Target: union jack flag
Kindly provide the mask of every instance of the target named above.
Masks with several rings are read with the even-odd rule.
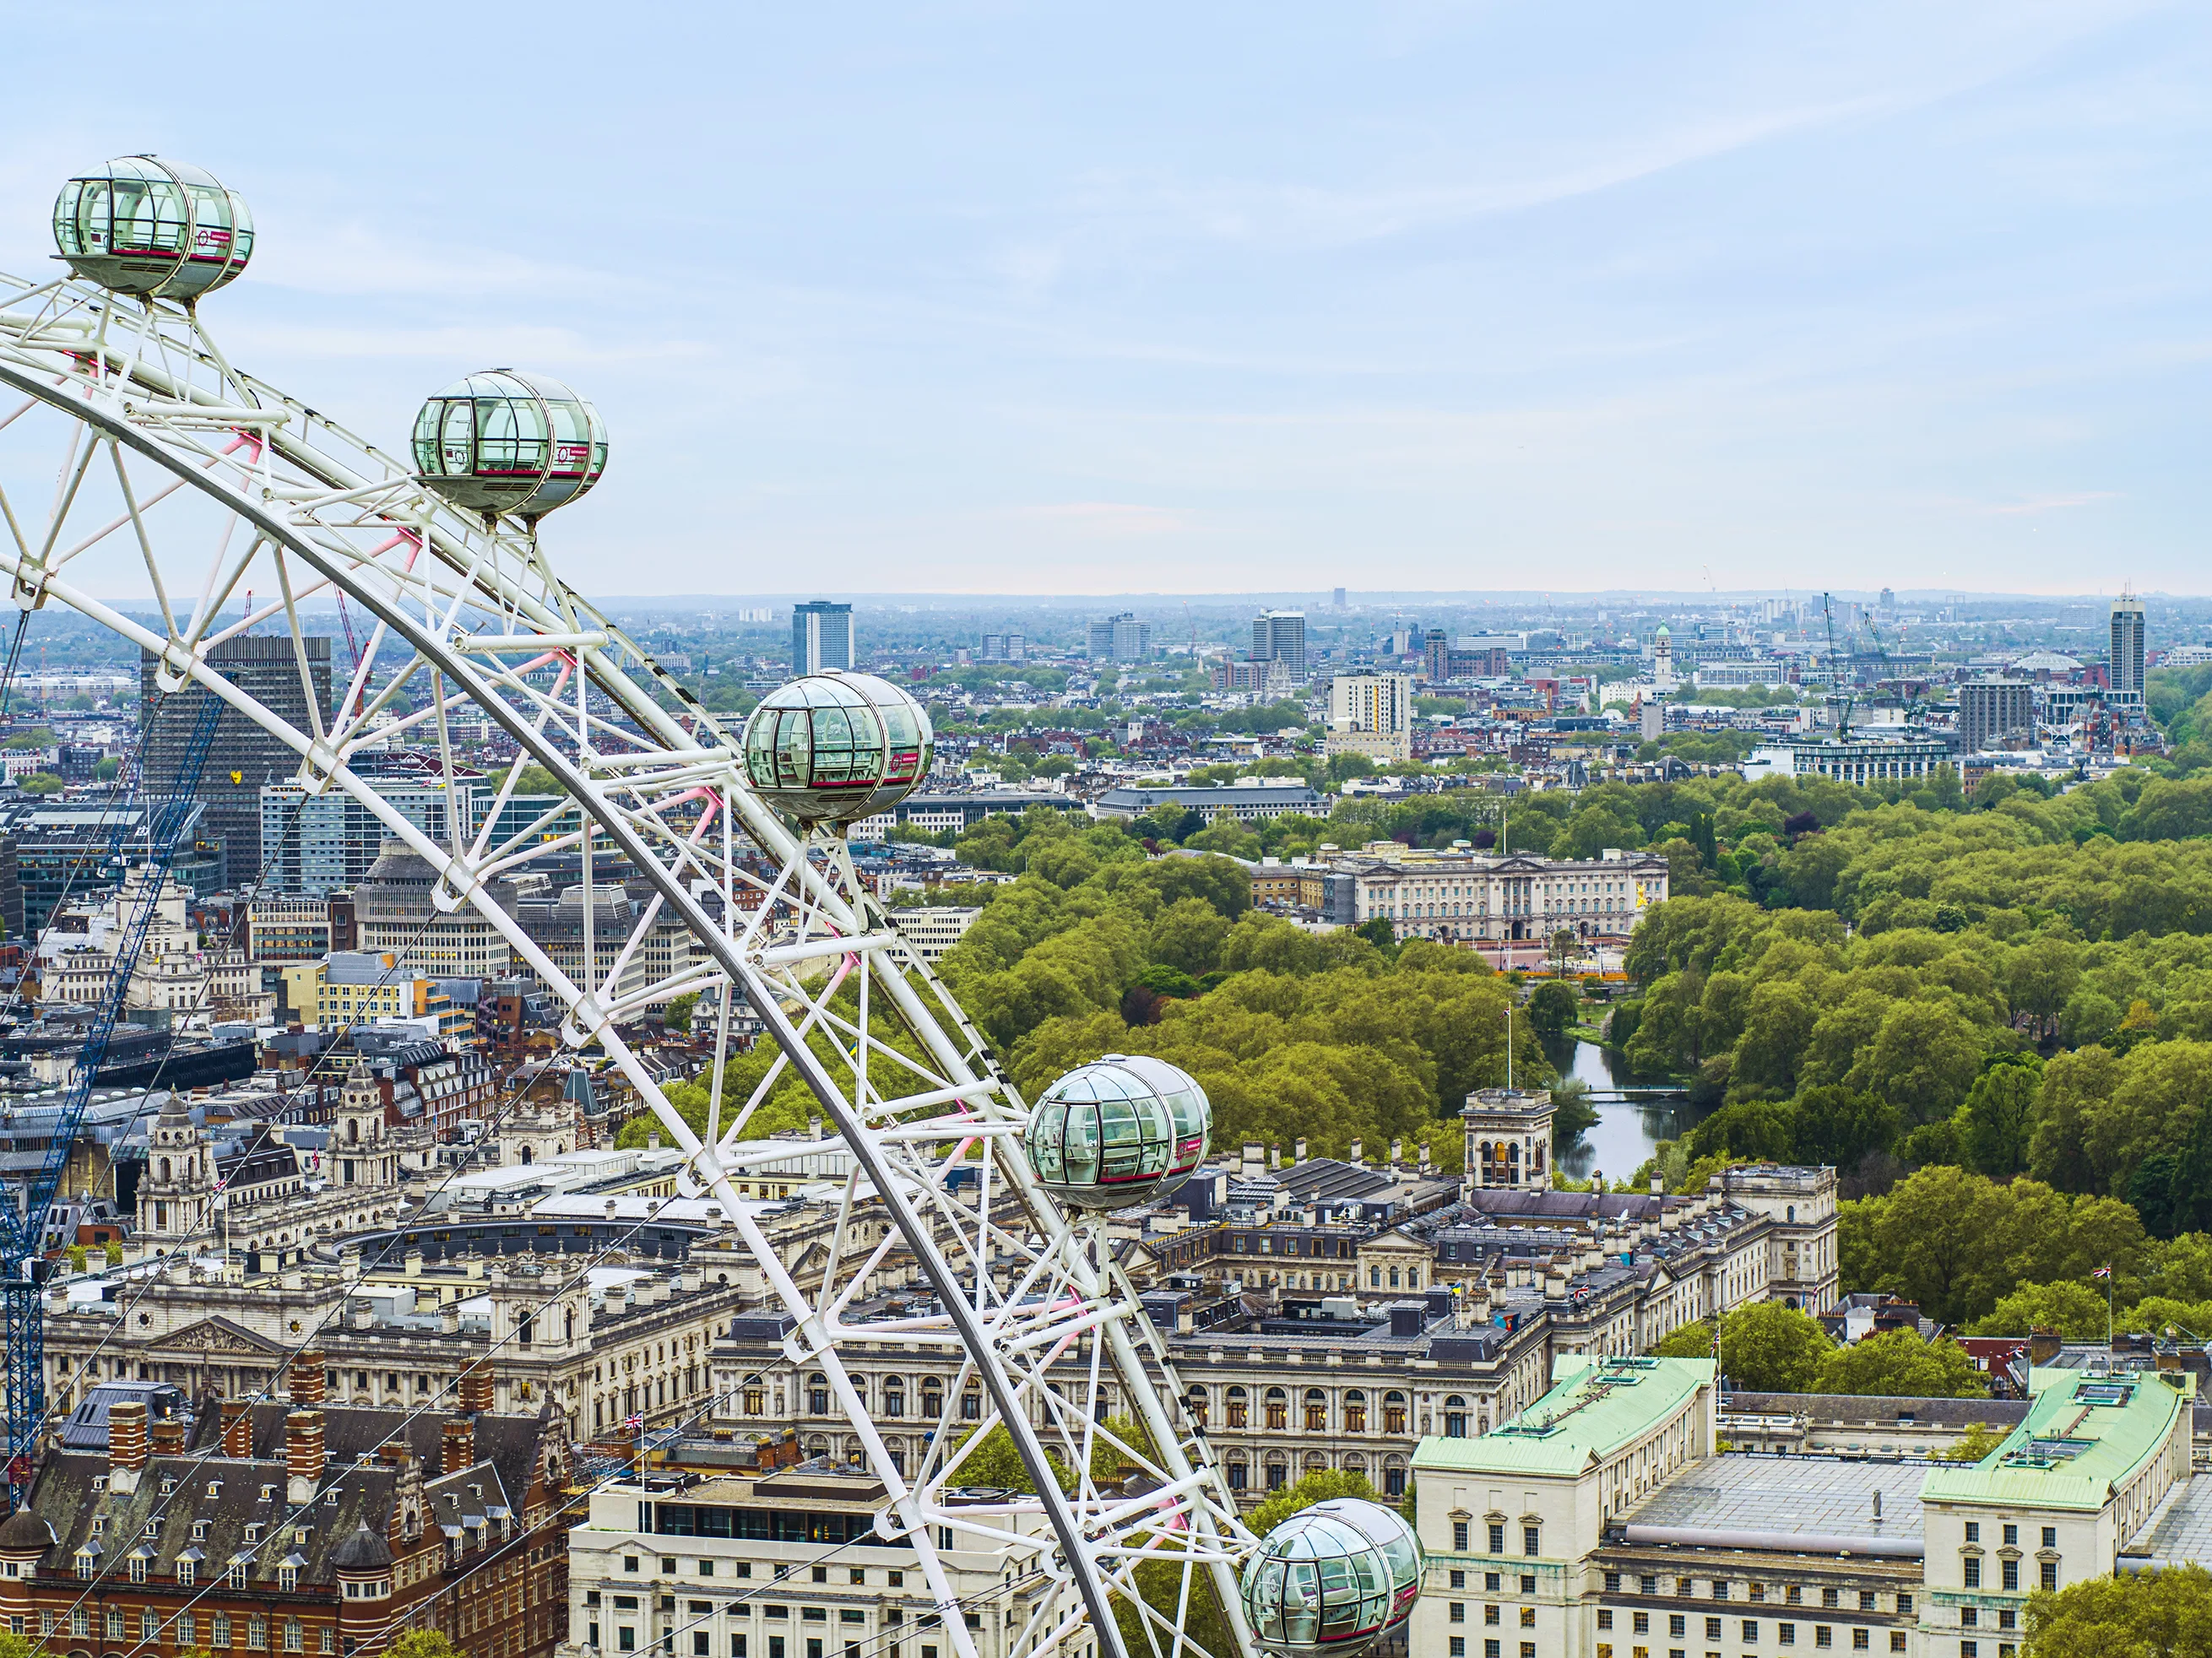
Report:
[[[2090,1275],[2094,1278],[2104,1278],[2112,1277],[2112,1268],[2109,1264],[2095,1268]]]
[[[623,1427],[634,1431],[641,1429],[643,1418],[641,1413],[634,1413],[624,1419]]]

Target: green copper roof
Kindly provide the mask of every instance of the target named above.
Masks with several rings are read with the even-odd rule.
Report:
[[[2099,1510],[2115,1488],[2157,1453],[2194,1397],[2194,1378],[2180,1371],[2102,1372],[2043,1366],[2031,1372],[2032,1402],[2027,1416],[1996,1448],[1977,1463],[1942,1468],[1930,1473],[1923,1485],[1923,1504],[1949,1503]]]
[[[1698,1389],[1713,1383],[1716,1367],[1711,1360],[1573,1355],[1555,1361],[1553,1388],[1519,1415],[1480,1438],[1424,1437],[1412,1464],[1415,1470],[1573,1475],[1638,1440],[1679,1412]]]

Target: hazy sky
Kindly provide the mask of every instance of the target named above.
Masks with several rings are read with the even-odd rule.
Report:
[[[447,4],[15,7],[0,122],[0,270],[46,270],[52,196],[70,169],[149,148],[210,168],[252,202],[262,237],[250,272],[204,307],[234,359],[398,449],[419,398],[473,367],[514,364],[563,377],[601,406],[615,442],[606,483],[545,528],[557,562],[595,592],[1703,587],[1818,586],[2207,592],[2210,10],[2130,3],[1437,5],[507,6]]]

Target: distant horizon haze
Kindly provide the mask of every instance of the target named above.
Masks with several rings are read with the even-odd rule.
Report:
[[[12,15],[18,61],[0,120],[0,271],[40,282],[53,276],[51,210],[65,178],[145,150],[206,167],[250,203],[258,237],[250,269],[199,308],[229,359],[398,455],[423,398],[472,370],[504,364],[559,378],[599,404],[613,439],[604,483],[544,526],[553,567],[580,591],[671,596],[821,574],[831,592],[1091,594],[1305,591],[1640,592],[2186,591],[2204,580],[2212,302],[2212,10],[2139,0],[1876,1],[1850,9],[1390,4],[1373,8],[992,6],[840,13],[684,0],[617,20],[580,3],[385,6],[368,48],[356,13],[238,0],[217,45],[198,12],[126,3]],[[134,73],[126,98],[77,72],[89,46],[180,74]]]

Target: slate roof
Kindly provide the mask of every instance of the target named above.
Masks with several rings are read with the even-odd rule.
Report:
[[[185,1455],[151,1455],[132,1492],[110,1491],[110,1462],[105,1453],[57,1450],[41,1465],[27,1509],[52,1528],[58,1542],[43,1558],[47,1570],[66,1571],[78,1550],[89,1545],[104,1567],[144,1547],[153,1576],[172,1576],[179,1558],[196,1550],[203,1575],[225,1569],[240,1553],[252,1556],[252,1579],[274,1582],[280,1565],[295,1557],[301,1586],[333,1583],[339,1554],[364,1527],[380,1539],[387,1531],[400,1479],[395,1466],[375,1456],[379,1446],[404,1437],[422,1471],[426,1524],[463,1535],[472,1546],[517,1525],[549,1424],[534,1417],[481,1415],[475,1419],[477,1464],[451,1475],[439,1476],[444,1418],[369,1407],[323,1406],[326,1461],[315,1502],[297,1509],[286,1499],[285,1419],[292,1406],[281,1403],[257,1404],[251,1412],[253,1456],[245,1459],[209,1455],[220,1442],[220,1405],[212,1400],[203,1406]],[[147,1536],[147,1525],[159,1518],[158,1534]]]
[[[1301,1200],[1330,1203],[1358,1199],[1393,1192],[1398,1183],[1393,1175],[1369,1167],[1334,1158],[1318,1157],[1274,1171],[1275,1183]]]

